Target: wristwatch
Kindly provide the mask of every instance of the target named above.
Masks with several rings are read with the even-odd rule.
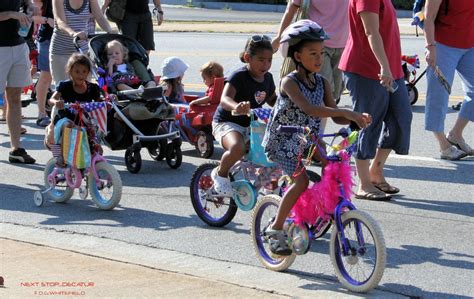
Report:
[[[153,9],[153,14],[155,14],[156,16],[157,13],[163,15],[164,14],[163,10],[161,10],[156,7]]]

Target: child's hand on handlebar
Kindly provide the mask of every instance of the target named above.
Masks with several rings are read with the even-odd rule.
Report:
[[[235,114],[240,115],[246,115],[250,114],[250,102],[246,101],[245,102],[241,102],[236,105],[234,109],[235,113]]]
[[[57,100],[53,103],[54,105],[59,110],[61,110],[65,108],[64,101],[60,99],[58,100]]]

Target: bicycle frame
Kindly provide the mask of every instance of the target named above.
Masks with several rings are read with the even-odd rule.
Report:
[[[349,255],[349,243],[346,238],[344,232],[342,220],[342,215],[346,209],[351,210],[357,210],[354,204],[348,200],[348,197],[344,190],[342,183],[338,179],[340,194],[339,201],[335,209],[333,214],[330,214],[331,220],[334,221],[338,232],[338,236],[342,246],[343,255]],[[338,133],[330,134],[311,134],[311,132],[307,127],[302,129],[310,133],[310,136],[314,136],[311,141],[318,149],[323,158],[329,161],[337,163],[341,161],[341,158],[337,155],[327,155],[317,140],[327,137],[333,137],[332,144],[337,136],[347,137],[348,135],[347,131],[340,130]],[[360,223],[357,223],[356,229],[359,245],[363,247],[365,243],[363,235],[361,233],[361,228]],[[350,158],[355,147],[355,144],[350,144],[345,150],[349,155]],[[322,224],[321,217],[319,217],[314,221],[313,226],[318,226]]]

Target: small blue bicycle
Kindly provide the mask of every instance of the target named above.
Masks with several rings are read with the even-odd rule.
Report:
[[[271,253],[269,239],[264,233],[267,227],[272,224],[281,200],[280,196],[273,194],[265,196],[259,200],[253,211],[251,227],[251,236],[256,254],[261,263],[267,268],[276,271],[286,270],[294,261],[297,255],[302,255],[308,252],[311,245],[311,241],[321,236],[333,225],[330,241],[330,257],[338,279],[348,290],[356,292],[366,292],[377,286],[382,277],[385,268],[386,258],[386,252],[385,241],[380,227],[374,219],[367,213],[356,209],[344,191],[344,186],[337,172],[329,172],[325,169],[323,177],[329,174],[339,187],[341,196],[335,198],[333,211],[323,211],[324,217],[318,216],[310,223],[303,223],[303,225],[297,225],[292,217],[287,218],[284,228],[286,232],[289,247],[294,253],[289,256],[281,256]],[[287,126],[281,126],[280,130],[289,133],[297,133],[307,140],[311,138],[315,145],[318,138],[333,137],[333,142],[329,145],[329,149],[327,156],[317,144],[321,154],[330,163],[349,163],[350,157],[355,146],[354,142],[357,132],[350,135],[348,130],[342,128],[338,133],[330,134],[314,134],[308,128]],[[333,145],[334,139],[339,136],[345,139],[346,148],[342,148],[338,145]],[[347,159],[341,159],[342,155],[346,155]]]

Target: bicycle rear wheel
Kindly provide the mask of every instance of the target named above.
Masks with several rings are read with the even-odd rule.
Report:
[[[268,269],[275,271],[283,271],[290,267],[296,258],[295,254],[288,256],[281,256],[273,254],[270,249],[270,245],[267,239],[262,235],[268,225],[272,223],[275,216],[276,216],[278,207],[281,199],[278,195],[267,195],[260,199],[254,209],[252,214],[251,231],[251,237],[253,242],[253,246],[258,259]]]
[[[343,255],[342,245],[338,236],[337,225],[333,226],[330,243],[330,251],[331,261],[335,270],[336,275],[341,284],[349,290],[356,292],[366,292],[376,287],[381,279],[385,268],[386,260],[386,252],[385,241],[380,227],[374,219],[368,214],[362,211],[356,210],[345,212],[341,217],[344,232],[349,248],[347,257]]]

